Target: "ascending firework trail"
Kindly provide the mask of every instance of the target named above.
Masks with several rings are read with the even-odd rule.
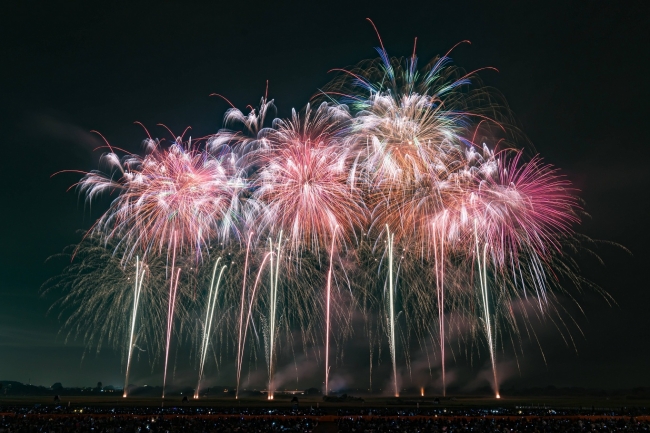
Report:
[[[215,307],[217,302],[221,278],[226,267],[224,264],[220,269],[219,274],[215,285],[215,276],[221,260],[221,256],[216,262],[213,269],[208,296],[208,301],[205,318],[203,326],[203,332],[199,363],[199,372],[197,385],[194,396],[195,400],[199,398],[200,389],[205,363],[210,338]]]
[[[134,285],[133,306],[129,340],[128,347],[127,361],[126,365],[125,382],[123,393],[123,398],[128,396],[129,375],[131,364],[133,348],[135,343],[134,335],[135,333],[135,327],[142,288],[145,273],[144,266],[140,265],[139,257],[136,257],[136,268],[134,280]]]

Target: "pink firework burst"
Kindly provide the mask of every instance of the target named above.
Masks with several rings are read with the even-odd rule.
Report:
[[[262,206],[260,221],[267,230],[273,227],[284,230],[291,243],[291,250],[296,251],[306,248],[316,251],[328,245],[331,239],[340,234],[346,237],[351,236],[355,229],[362,227],[366,217],[365,208],[359,192],[351,180],[351,170],[354,156],[344,145],[342,134],[350,119],[348,111],[342,107],[322,104],[315,110],[308,106],[302,116],[294,111],[291,119],[277,122],[274,129],[268,132],[263,146],[255,152],[254,162],[261,167],[253,183],[253,196]]]
[[[522,152],[517,152],[512,158],[504,152],[483,164],[478,172],[476,189],[470,194],[469,203],[481,239],[491,247],[495,262],[502,266],[509,265],[509,255],[516,262],[520,253],[534,254],[544,261],[560,249],[559,238],[573,236],[573,225],[580,221],[578,214],[580,206],[569,181],[561,175],[553,166],[546,164],[537,156],[526,162],[522,161]]]
[[[89,173],[77,184],[90,200],[99,193],[117,191],[119,195],[91,230],[105,239],[118,238],[126,258],[138,252],[145,254],[175,253],[186,251],[200,258],[201,252],[212,239],[225,238],[235,226],[234,219],[237,209],[237,196],[243,184],[235,174],[229,158],[220,159],[194,147],[189,142],[186,147],[179,141],[166,148],[162,148],[159,142],[148,139],[146,143],[146,156],[128,155],[121,159],[113,152],[103,155],[102,160],[108,167],[108,172],[94,171]]]

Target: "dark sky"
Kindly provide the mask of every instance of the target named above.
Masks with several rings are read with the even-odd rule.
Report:
[[[60,269],[44,261],[78,239],[76,231],[91,226],[92,217],[69,186],[79,178],[73,175],[50,176],[61,169],[94,169],[100,154],[92,151],[99,141],[89,131],[100,130],[114,145],[137,151],[144,132],[132,123],[139,120],[160,135],[154,124],[163,123],[178,132],[191,125],[193,137],[217,132],[227,105],[209,93],[224,93],[238,108],[260,101],[267,79],[281,116],[301,106],[330,78],[326,71],[376,56],[377,37],[365,17],[375,20],[390,55],[408,56],[417,35],[419,57],[426,60],[467,38],[473,42],[454,51],[454,63],[469,69],[492,65],[501,71],[480,74],[485,83],[496,87],[505,95],[524,131],[547,161],[557,165],[577,184],[590,217],[579,230],[594,238],[620,243],[632,252],[605,246],[598,250],[606,264],[586,267],[585,274],[612,294],[618,305],[610,307],[601,297],[588,293],[580,298],[586,315],[575,315],[583,333],[573,332],[577,351],[550,329],[540,335],[547,365],[533,344],[528,343],[520,371],[511,366],[506,386],[555,386],[618,387],[650,386],[650,286],[646,272],[650,267],[648,216],[650,183],[648,168],[648,47],[649,7],[647,2],[475,2],[408,1],[400,2],[296,2],[191,2],[171,0],[156,2],[94,2],[90,1],[15,2],[3,8],[0,29],[0,110],[2,195],[0,265],[0,378],[47,385],[59,380],[66,385],[121,384],[120,357],[109,349],[81,360],[81,342],[63,343],[56,314],[45,315],[52,299],[40,297],[39,286]],[[481,360],[471,374],[458,372],[459,386],[472,386],[484,365]],[[136,382],[160,381],[160,370],[143,369]],[[357,361],[350,355],[340,371],[357,380],[356,386],[367,386],[351,372]]]

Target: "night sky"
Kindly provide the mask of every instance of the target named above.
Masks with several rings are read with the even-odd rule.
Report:
[[[470,70],[489,65],[500,70],[480,73],[483,82],[501,90],[524,131],[546,161],[555,164],[574,182],[590,216],[579,230],[593,238],[621,244],[630,251],[603,244],[597,250],[605,265],[587,264],[583,273],[610,293],[618,304],[610,307],[602,297],[589,291],[579,298],[585,312],[573,314],[583,333],[574,328],[575,348],[549,326],[540,334],[546,365],[535,343],[525,340],[525,359],[504,366],[505,387],[566,386],[625,388],[650,385],[650,286],[647,275],[650,268],[648,137],[648,34],[650,11],[648,2],[534,2],[395,2],[314,2],[308,7],[299,2],[210,2],[203,5],[170,1],[122,3],[74,1],[16,2],[3,7],[0,29],[0,95],[2,203],[0,262],[0,379],[47,385],[59,381],[66,385],[123,384],[119,353],[109,350],[85,355],[81,341],[63,342],[57,311],[47,312],[54,299],[41,296],[40,285],[61,270],[60,265],[45,260],[79,239],[78,229],[88,229],[101,209],[87,209],[74,190],[66,191],[80,176],[72,174],[50,175],[64,169],[88,170],[96,167],[101,152],[92,152],[101,143],[91,130],[98,130],[114,145],[137,152],[145,133],[133,121],[143,122],[158,137],[166,133],[155,125],[162,122],[178,134],[189,125],[195,137],[217,132],[228,104],[208,94],[219,92],[241,108],[258,102],[269,79],[269,92],[283,116],[304,106],[310,97],[333,77],[326,71],[376,57],[377,38],[366,17],[376,22],[388,52],[394,56],[410,56],[414,37],[418,37],[417,54],[424,62],[466,38],[472,42],[453,51],[454,63]],[[367,374],[353,373],[367,367],[366,351],[360,360],[350,349],[340,370],[350,386],[367,387]],[[460,356],[456,374],[459,387],[486,386],[476,379],[486,367],[486,358],[469,367],[469,361]],[[136,383],[161,383],[161,366],[153,371],[146,366],[137,371]],[[213,372],[214,382],[228,383],[227,375]],[[319,369],[313,380],[304,379],[305,387],[321,381]]]

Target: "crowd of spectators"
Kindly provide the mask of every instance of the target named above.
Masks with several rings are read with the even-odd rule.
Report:
[[[54,415],[67,414],[74,415],[78,414],[93,415],[150,415],[154,416],[167,415],[231,415],[280,416],[284,415],[297,416],[321,416],[325,414],[324,410],[317,407],[294,408],[234,407],[204,407],[174,406],[170,405],[153,407],[147,406],[78,406],[56,405],[11,406],[0,406],[0,413],[14,413],[18,415],[39,415],[50,414]]]
[[[418,407],[406,408],[385,407],[381,408],[354,408],[339,408],[336,412],[338,416],[372,415],[377,416],[427,416],[450,417],[464,416],[469,417],[500,416],[612,416],[633,416],[650,415],[650,410],[644,407],[599,408],[593,407],[554,408],[535,406],[519,407],[469,407],[435,408]]]
[[[368,415],[388,417],[431,416],[445,417],[524,416],[626,416],[630,417],[650,415],[650,410],[645,407],[599,408],[592,407],[554,408],[537,406],[517,407],[463,407],[437,408],[415,407],[408,408],[392,407],[370,407],[324,408],[316,406],[292,407],[244,407],[240,406],[222,407],[201,407],[192,405],[142,406],[70,406],[65,404],[45,405],[37,405],[31,406],[6,405],[0,407],[0,413],[33,414],[75,414],[142,415],[251,415],[278,416],[284,415],[299,416],[319,416],[326,415],[349,416]]]
[[[79,432],[105,433],[202,432],[318,432],[317,425],[328,426],[327,431],[363,433],[396,432],[479,433],[483,432],[500,433],[532,432],[537,433],[576,432],[650,432],[650,417],[646,408],[621,408],[617,409],[571,408],[553,409],[537,407],[487,408],[338,408],[264,408],[168,406],[164,407],[104,406],[35,405],[31,406],[0,406],[0,433],[56,433]]]
[[[392,418],[359,419],[343,418],[338,422],[338,432],[371,433],[387,432],[438,433],[516,433],[520,433],[591,432],[650,432],[650,421],[643,421],[632,418],[602,419],[582,419],[554,417],[552,418],[522,418],[518,419],[492,418],[476,418],[458,419],[442,418],[414,419],[402,418],[398,419]]]
[[[79,416],[75,415],[54,417],[22,415],[23,416],[5,416],[0,418],[0,433],[35,433],[39,432],[56,433],[88,432],[97,433],[170,433],[180,432],[197,433],[218,433],[298,432],[303,433],[312,432],[317,422],[307,419],[291,419],[252,417],[209,418],[189,417],[185,416],[166,418],[154,417],[148,418],[129,416]]]
[[[56,433],[81,432],[104,433],[154,433],[195,432],[204,433],[221,432],[225,433],[270,432],[313,432],[319,425],[318,421],[306,418],[256,417],[197,417],[183,416],[173,417],[91,416],[73,415],[52,417],[29,415],[0,416],[0,433],[35,433],[39,432]],[[593,433],[598,432],[650,432],[650,421],[631,418],[589,419],[555,417],[551,418],[521,418],[517,419],[495,418],[412,418],[380,417],[373,418],[341,417],[332,431],[363,433],[397,432],[428,433],[507,433],[530,432],[536,433],[575,432]]]

